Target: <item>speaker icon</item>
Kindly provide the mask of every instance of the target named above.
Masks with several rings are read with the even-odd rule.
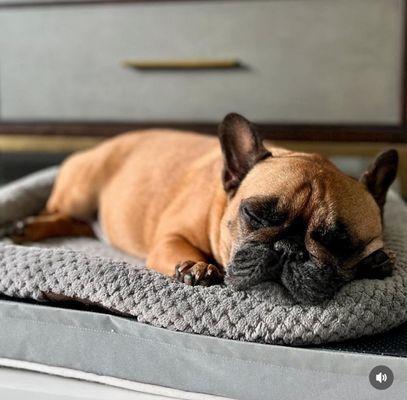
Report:
[[[392,371],[388,366],[380,365],[375,367],[370,371],[369,378],[370,383],[375,389],[382,390],[389,388],[393,383],[394,379],[394,375]]]
[[[377,374],[376,375],[376,381],[380,383],[388,381],[387,380],[387,374],[379,372],[381,373]]]

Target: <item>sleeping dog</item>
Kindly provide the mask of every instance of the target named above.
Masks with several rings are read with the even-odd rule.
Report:
[[[266,280],[278,281],[300,302],[317,303],[330,298],[344,283],[356,278],[380,278],[391,274],[392,265],[388,256],[383,250],[382,214],[387,190],[397,175],[398,154],[394,149],[382,153],[358,181],[344,174],[319,154],[307,154],[264,145],[250,122],[238,114],[228,114],[219,126],[219,140],[195,133],[166,130],[151,130],[127,133],[111,139],[92,149],[72,155],[63,163],[44,212],[16,224],[11,238],[16,242],[35,241],[54,236],[71,235],[93,235],[88,223],[97,213],[104,233],[111,244],[130,254],[146,258],[149,267],[189,285],[208,285],[223,281],[238,288],[246,288]]]

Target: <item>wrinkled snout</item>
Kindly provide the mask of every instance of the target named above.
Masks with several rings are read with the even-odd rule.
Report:
[[[261,242],[247,242],[242,245],[235,253],[227,268],[225,280],[226,283],[239,289],[244,289],[262,282],[270,280],[278,281],[281,274],[281,265],[279,261],[279,254],[270,244]]]
[[[288,237],[272,243],[249,242],[242,245],[235,253],[227,269],[226,283],[239,289],[243,289],[268,280],[276,281],[282,284],[299,303],[319,303],[331,298],[334,293],[347,281],[338,274],[335,266],[317,266],[310,258],[302,239],[298,237]]]

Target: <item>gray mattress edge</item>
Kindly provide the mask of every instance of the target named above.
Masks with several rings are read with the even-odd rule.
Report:
[[[123,317],[91,312],[66,309],[4,300],[0,300],[0,357],[71,369],[193,392],[204,393],[240,399],[309,399],[318,400],[352,398],[403,399],[407,390],[407,358],[402,358],[301,348],[234,341],[187,333],[174,332],[140,323]],[[368,381],[369,372],[375,365],[386,365],[394,371],[395,380],[392,386],[384,393],[373,388]]]

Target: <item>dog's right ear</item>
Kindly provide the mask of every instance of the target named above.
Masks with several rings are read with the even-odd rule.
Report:
[[[241,182],[253,166],[258,162],[271,155],[271,154],[264,146],[253,125],[241,115],[234,113],[229,113],[224,119],[219,127],[219,137],[223,154],[224,161],[223,176],[223,185],[226,192],[232,195],[237,189]]]
[[[392,149],[383,152],[379,154],[373,163],[369,167],[367,171],[361,176],[360,180],[375,199],[382,212],[385,203],[387,191],[395,179],[397,174],[398,164],[399,159],[397,150]]]

